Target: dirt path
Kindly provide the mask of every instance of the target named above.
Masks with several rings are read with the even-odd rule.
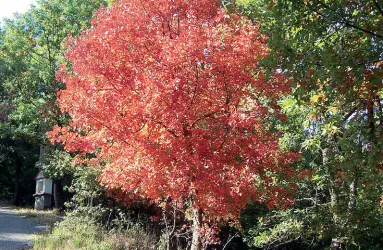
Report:
[[[34,222],[27,219],[23,216],[18,215],[17,212],[8,209],[0,206],[0,250],[17,250],[25,248],[31,245],[31,241],[33,237],[33,234],[44,230]]]

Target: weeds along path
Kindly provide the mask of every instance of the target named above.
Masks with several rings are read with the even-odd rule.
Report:
[[[0,250],[16,250],[23,249],[27,248],[31,241],[34,233],[41,232],[44,228],[39,227],[39,225],[32,221],[25,218],[25,216],[21,216],[16,212],[0,206]]]

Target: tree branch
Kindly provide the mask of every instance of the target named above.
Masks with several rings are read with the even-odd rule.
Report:
[[[380,119],[379,126],[383,125],[383,111],[381,101],[378,95],[375,96],[375,97],[379,111],[380,115]]]
[[[383,14],[383,10],[376,0],[373,0],[374,3],[377,8],[381,14],[382,16]]]
[[[223,247],[222,250],[225,250],[229,243],[236,237],[238,237],[238,233],[233,234],[235,235],[230,236],[226,243]]]
[[[375,33],[373,32],[360,27],[348,22],[347,20],[343,20],[339,22],[342,23],[357,30],[362,31],[373,36],[377,37],[381,39],[383,39],[383,36]]]
[[[381,39],[383,39],[383,35],[378,34],[368,30],[360,27],[352,23],[351,23],[342,16],[335,10],[333,10],[330,6],[323,2],[319,0],[318,1],[318,3],[325,8],[335,13],[341,20],[339,21],[326,18],[323,14],[318,11],[312,9],[310,10],[314,11],[326,19],[337,22],[341,23],[347,26],[363,32],[365,33]]]
[[[156,121],[152,119],[150,120],[153,121],[155,123],[160,125],[166,129],[166,131],[167,131],[171,134],[176,138],[177,138],[180,136],[176,134],[174,130],[168,128],[164,123],[160,121]]]
[[[355,112],[356,110],[357,112],[357,107],[354,107],[349,113],[344,116],[344,121],[347,121]]]
[[[193,123],[191,126],[193,129],[197,123],[202,120],[206,118],[210,117],[215,114],[217,113],[213,111],[213,112],[208,113],[202,116],[195,121]]]

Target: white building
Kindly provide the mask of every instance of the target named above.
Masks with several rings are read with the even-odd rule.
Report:
[[[52,200],[53,183],[52,179],[47,178],[42,170],[40,170],[37,175],[35,179],[36,179],[36,193],[34,194],[35,200],[35,209],[37,210],[41,210],[49,208],[51,208]]]

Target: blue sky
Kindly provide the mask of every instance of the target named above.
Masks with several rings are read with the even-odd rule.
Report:
[[[9,18],[13,16],[13,13],[17,12],[22,13],[28,10],[29,9],[31,4],[37,1],[33,0],[0,0],[0,19],[7,18]]]

